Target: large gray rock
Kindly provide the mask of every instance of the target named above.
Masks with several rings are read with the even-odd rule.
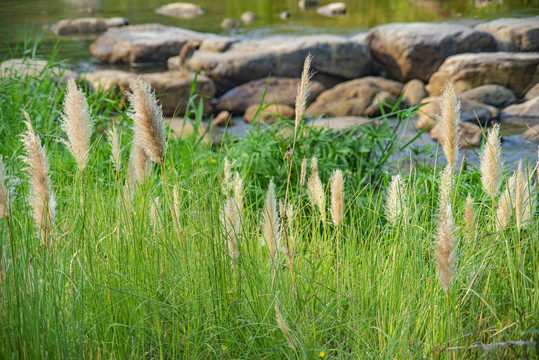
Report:
[[[485,126],[493,119],[497,118],[499,114],[499,110],[495,107],[484,104],[478,102],[465,99],[460,99],[461,105],[461,109],[460,118],[461,122],[468,122],[478,124]],[[427,104],[420,108],[418,115],[418,119],[416,122],[416,128],[423,129],[436,123],[435,116],[440,114],[440,108],[441,98],[438,96],[423,99],[421,102]]]
[[[459,94],[459,98],[475,101],[500,108],[506,107],[515,103],[517,99],[513,92],[509,89],[505,87],[498,85],[483,85],[476,88],[471,89]]]
[[[190,89],[194,78],[193,74],[186,74],[182,72],[170,71],[159,73],[138,74],[117,70],[103,70],[92,73],[84,74],[80,77],[87,81],[94,89],[101,89],[105,91],[115,90],[124,92],[129,90],[130,81],[140,78],[150,84],[155,91],[156,97],[161,102],[164,116],[183,115],[190,95]],[[203,75],[198,75],[196,84],[195,93],[199,95],[198,100],[203,99],[205,115],[211,114],[213,110],[209,99],[215,95],[215,87],[212,80]]]
[[[165,26],[157,24],[148,24],[144,25],[139,25],[127,26],[120,28],[109,29],[94,42],[90,47],[90,53],[102,62],[111,63],[126,63],[130,64],[139,63],[166,63],[167,59],[178,54],[182,46],[190,39],[201,42],[207,38],[213,38],[218,37],[215,35],[205,34],[179,28]]]
[[[442,23],[411,23],[407,24],[399,23],[394,23],[375,27],[369,31],[368,42],[374,57],[387,66],[393,78],[400,81],[407,81],[413,79],[419,79],[426,82],[447,57],[456,54],[470,52],[496,51],[496,41],[491,35],[463,25]]]
[[[539,83],[537,83],[529,90],[527,92],[524,96],[525,101],[526,100],[530,100],[536,97],[539,97]]]
[[[503,18],[475,26],[475,29],[489,33],[496,39],[498,46],[498,51],[529,52],[535,52],[539,51],[539,16],[527,18]]]
[[[372,77],[366,77],[364,78],[348,81],[338,85],[331,89],[325,91],[319,95],[315,102],[310,105],[306,110],[307,116],[326,115],[331,117],[354,116],[373,116],[380,113],[380,107],[378,101],[383,102],[387,99],[394,103],[403,90],[403,84],[395,81],[382,78]]]
[[[403,99],[407,104],[412,105],[416,105],[420,103],[422,99],[426,98],[428,95],[425,88],[425,84],[421,80],[416,79],[408,81],[404,87],[404,92]]]
[[[220,97],[216,105],[216,110],[227,110],[233,113],[239,114],[243,113],[251,106],[260,104],[265,91],[264,103],[268,104],[273,102],[294,107],[297,90],[299,84],[301,80],[298,78],[285,78],[275,77],[267,79],[265,78],[251,81],[245,84],[235,87]],[[306,103],[309,104],[325,89],[319,82],[312,82],[310,92]]]
[[[70,36],[93,35],[102,33],[111,28],[122,27],[127,25],[130,23],[126,18],[118,17],[112,18],[88,18],[66,19],[60,21],[53,25],[51,28],[55,34],[63,36]]]
[[[181,2],[175,2],[177,3],[172,3],[164,5],[156,9],[155,12],[162,15],[172,17],[189,19],[204,14],[204,10],[198,5],[189,3]]]
[[[331,3],[323,6],[317,9],[317,13],[324,16],[334,17],[339,16],[343,16],[346,14],[347,8],[346,4],[342,2],[337,2],[335,3]]]
[[[537,124],[527,129],[522,135],[525,138],[535,142],[539,142],[539,124]]]
[[[500,113],[500,119],[503,124],[510,124],[514,126],[531,126],[539,124],[539,96],[521,104],[512,105],[508,107],[503,109]]]
[[[427,86],[427,90],[431,96],[441,94],[445,82],[448,80],[454,82],[455,92],[460,93],[482,85],[493,84],[504,86],[512,90],[515,95],[520,98],[533,86],[539,82],[539,53],[518,53],[496,52],[494,53],[462,54],[452,56],[446,59],[435,74],[433,74]]]
[[[328,35],[317,35],[315,36],[274,36],[264,39],[246,40],[232,44],[226,52],[214,53],[199,51],[192,57],[188,64],[190,68],[206,72],[225,91],[233,87],[257,79],[264,78],[269,75],[283,77],[301,77],[305,57],[311,52],[313,56],[312,68],[320,74],[328,75],[350,79],[369,75],[373,68],[373,61],[367,46],[340,36]]]

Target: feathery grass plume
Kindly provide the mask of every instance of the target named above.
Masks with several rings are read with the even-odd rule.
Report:
[[[508,226],[512,216],[513,211],[513,207],[515,203],[515,196],[516,174],[513,174],[508,180],[504,190],[498,201],[497,215],[497,230],[500,231]]]
[[[179,192],[177,187],[173,187],[173,204],[174,210],[176,214],[180,214],[180,210],[179,205],[180,204],[179,199]]]
[[[304,157],[301,165],[300,180],[300,187],[303,187],[305,183],[306,173],[307,162],[306,157]]]
[[[525,185],[524,197],[524,203],[523,208],[524,206],[522,217],[522,227],[524,227],[530,223],[534,215],[537,205],[537,190],[536,186],[532,184],[531,176]]]
[[[441,97],[441,114],[436,118],[440,124],[442,144],[442,147],[448,163],[453,170],[454,168],[458,151],[460,132],[459,134],[460,110],[460,102],[457,97],[454,90],[453,83],[447,81]]]
[[[121,169],[121,151],[119,141],[118,133],[116,128],[114,124],[108,129],[106,133],[111,147],[111,159],[117,172],[120,173]]]
[[[343,206],[344,190],[343,192],[344,184],[343,175],[341,170],[337,169],[333,174],[330,181],[331,193],[331,209],[330,209],[332,220],[334,225],[337,226],[342,222],[343,214]]]
[[[62,141],[68,148],[76,160],[78,168],[81,172],[85,169],[88,159],[89,149],[91,137],[94,129],[94,120],[91,118],[87,100],[84,94],[77,86],[74,80],[70,79],[68,82],[66,95],[64,101],[64,111],[62,115],[61,127],[68,137],[68,141],[64,140]]]
[[[499,167],[501,155],[499,133],[499,125],[495,124],[493,128],[489,131],[486,142],[484,146],[480,161],[480,165],[481,181],[483,189],[491,198],[495,198],[499,191],[501,180],[501,172]]]
[[[268,246],[269,251],[273,260],[277,256],[277,252],[280,247],[280,232],[279,221],[277,211],[277,205],[274,184],[273,180],[270,180],[269,186],[268,188],[263,216],[263,235]]]
[[[323,186],[318,173],[318,162],[316,157],[313,157],[311,161],[311,175],[307,182],[307,190],[309,198],[313,207],[318,207],[322,220],[325,224],[326,215],[325,202],[325,196]]]
[[[44,146],[42,146],[39,137],[36,135],[31,123],[29,115],[23,110],[26,119],[25,123],[28,129],[26,133],[22,135],[22,142],[26,152],[26,156],[22,156],[22,160],[28,166],[26,168],[30,175],[30,199],[31,205],[34,211],[34,219],[37,225],[40,229],[45,240],[46,235],[50,232],[55,218],[55,209],[56,205],[49,175],[49,166]]]
[[[310,67],[312,59],[312,55],[309,53],[305,59],[301,80],[298,87],[295,104],[295,134],[296,136],[302,118],[304,113],[310,89],[309,79],[311,78]]]
[[[518,169],[516,173],[515,186],[515,200],[514,204],[516,225],[518,233],[520,234],[522,224],[522,220],[524,201],[525,194],[523,193],[525,192],[523,181],[522,164],[519,160]]]
[[[144,150],[144,151],[152,161],[159,165],[163,165],[162,161],[164,155],[166,143],[164,120],[161,105],[159,105],[154,93],[151,90],[151,86],[142,80],[138,79],[130,84],[132,92],[127,95],[134,111],[131,115],[134,124],[135,140]]]
[[[140,184],[144,184],[148,177],[151,169],[152,164],[150,159],[140,144],[135,140],[133,142],[128,165],[130,177],[129,176],[131,189],[133,190],[134,186],[134,179]]]
[[[470,240],[474,238],[475,234],[476,225],[475,223],[473,205],[473,199],[468,191],[464,211],[465,230],[467,235]]]
[[[276,315],[276,319],[278,326],[283,333],[288,343],[292,349],[296,350],[297,348],[293,337],[288,326],[283,317],[280,311],[279,306],[277,301],[276,300],[275,307]]]
[[[9,199],[5,184],[5,177],[6,179],[5,170],[5,165],[3,161],[3,158],[0,154],[0,219],[3,218],[8,219],[9,215]]]
[[[225,201],[224,208],[222,212],[221,221],[224,227],[226,235],[229,254],[231,260],[232,268],[235,269],[237,260],[239,256],[238,243],[238,238],[240,231],[240,220],[237,207],[235,202],[232,197],[228,197]]]
[[[405,186],[403,181],[400,175],[394,175],[391,180],[386,197],[385,214],[388,221],[394,225],[398,223],[400,219],[406,220],[407,216],[407,208],[406,201]]]
[[[232,174],[232,170],[231,172],[232,165],[229,160],[228,157],[225,157],[224,162],[224,176],[222,188],[223,193],[227,196],[229,195],[231,186]]]
[[[456,257],[454,251],[454,247],[453,222],[451,204],[447,203],[448,204],[440,204],[446,207],[441,207],[438,216],[436,235],[436,240],[437,240],[435,248],[436,266],[438,270],[439,279],[443,289],[447,293],[448,293],[455,268],[455,263]]]
[[[240,221],[240,223],[242,223],[243,211],[243,195],[244,191],[243,182],[238,172],[235,172],[234,179],[234,191],[233,189],[234,199],[235,205],[237,209],[237,215]]]
[[[444,209],[450,202],[453,176],[452,169],[449,164],[444,167],[440,178],[439,193],[439,208]]]

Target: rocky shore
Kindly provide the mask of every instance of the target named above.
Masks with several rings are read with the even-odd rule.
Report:
[[[481,126],[487,126],[494,121],[520,128],[530,140],[539,141],[539,16],[531,18],[503,19],[467,25],[460,23],[397,23],[374,27],[368,33],[351,36],[322,35],[310,36],[281,35],[258,39],[245,39],[198,32],[156,24],[111,26],[90,46],[91,54],[103,63],[132,65],[134,72],[111,70],[80,74],[80,78],[97,88],[125,90],[130,80],[136,76],[137,67],[150,64],[169,68],[165,71],[140,75],[155,88],[166,116],[183,115],[194,72],[199,72],[196,91],[204,103],[205,116],[212,117],[225,110],[229,116],[244,116],[248,122],[254,121],[252,108],[259,105],[265,91],[265,102],[277,104],[271,109],[286,117],[293,117],[294,98],[304,59],[309,54],[313,55],[313,85],[305,115],[313,118],[328,117],[324,124],[334,123],[335,129],[346,125],[336,124],[344,118],[346,123],[355,124],[349,119],[377,116],[380,112],[379,101],[395,102],[403,92],[404,106],[428,103],[421,108],[416,124],[417,129],[427,128],[433,138],[438,138],[434,117],[439,111],[439,96],[445,81],[452,80],[462,103],[463,134],[467,140],[461,146],[479,146],[482,139]],[[183,47],[194,42],[200,45],[181,67],[178,56]],[[271,121],[274,117],[266,115],[262,121]]]

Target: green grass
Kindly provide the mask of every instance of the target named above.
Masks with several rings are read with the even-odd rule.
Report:
[[[417,165],[409,174],[404,174],[409,212],[408,226],[392,226],[384,217],[386,173],[391,171],[384,153],[399,146],[387,127],[361,127],[342,134],[307,128],[298,142],[292,170],[291,200],[298,214],[290,230],[293,247],[295,292],[291,292],[291,275],[284,255],[273,265],[261,235],[262,207],[269,178],[274,178],[280,198],[284,198],[286,171],[282,156],[291,140],[274,129],[255,130],[244,139],[229,141],[215,149],[196,138],[169,140],[164,164],[170,184],[180,189],[180,224],[185,245],[181,248],[157,166],[145,187],[135,193],[132,213],[121,197],[126,171],[118,179],[112,166],[108,144],[99,131],[95,134],[82,189],[72,156],[57,139],[63,137],[58,122],[64,88],[50,80],[46,72],[37,79],[12,79],[0,82],[0,151],[8,165],[8,184],[13,187],[11,219],[12,253],[5,221],[0,224],[3,270],[0,301],[0,357],[18,359],[53,358],[232,359],[359,358],[364,359],[447,358],[447,322],[446,297],[438,281],[433,252],[437,203],[437,179],[440,169]],[[496,233],[495,210],[482,192],[477,169],[460,169],[452,196],[457,242],[457,269],[450,292],[452,346],[464,348],[450,352],[458,358],[532,358],[539,353],[531,347],[501,346],[487,352],[469,345],[521,340],[537,342],[539,331],[539,225],[536,217],[519,236],[514,226]],[[27,199],[29,190],[19,157],[23,151],[18,136],[23,130],[21,107],[27,109],[47,150],[58,207],[51,248],[43,243],[34,225]],[[299,166],[303,156],[318,156],[324,185],[332,169],[340,167],[346,175],[344,222],[339,230],[313,213],[305,189],[299,189]],[[224,199],[221,188],[224,155],[237,162],[232,171],[238,171],[246,184],[244,223],[240,235],[240,254],[236,271],[231,268],[220,212]],[[109,117],[118,115],[125,119],[120,126],[126,164],[131,138],[129,123],[116,98],[90,93],[89,97],[99,126],[106,126]],[[478,232],[472,239],[464,236],[463,207],[468,190],[474,195]],[[298,350],[292,350],[276,321],[274,303],[278,302]],[[340,239],[340,296],[336,295],[336,234]],[[156,196],[162,198],[158,225],[151,221],[150,206]],[[193,107],[195,123],[201,119]],[[412,115],[403,111],[402,121]]]

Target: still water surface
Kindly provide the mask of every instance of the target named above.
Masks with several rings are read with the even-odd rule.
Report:
[[[346,16],[339,18],[328,18],[317,14],[315,9],[303,11],[298,8],[296,0],[190,0],[204,8],[205,14],[193,19],[177,19],[155,14],[154,9],[175,0],[0,0],[0,59],[10,56],[10,49],[25,38],[34,37],[41,32],[42,43],[39,54],[47,56],[58,40],[60,45],[59,56],[82,71],[86,66],[95,67],[88,48],[92,40],[78,40],[56,37],[47,27],[61,19],[93,16],[106,17],[120,16],[128,18],[131,24],[158,23],[190,29],[203,32],[223,33],[220,27],[221,20],[226,17],[239,18],[242,13],[249,10],[255,12],[259,18],[254,24],[242,27],[234,34],[246,37],[257,37],[279,33],[315,34],[322,33],[349,34],[363,32],[376,25],[393,22],[434,21],[460,21],[464,19],[490,19],[509,16],[514,17],[530,16],[539,14],[539,0],[363,0],[345,1],[348,7]],[[283,21],[278,15],[287,10],[291,15],[289,20]],[[332,0],[319,0],[320,5],[329,4]]]

